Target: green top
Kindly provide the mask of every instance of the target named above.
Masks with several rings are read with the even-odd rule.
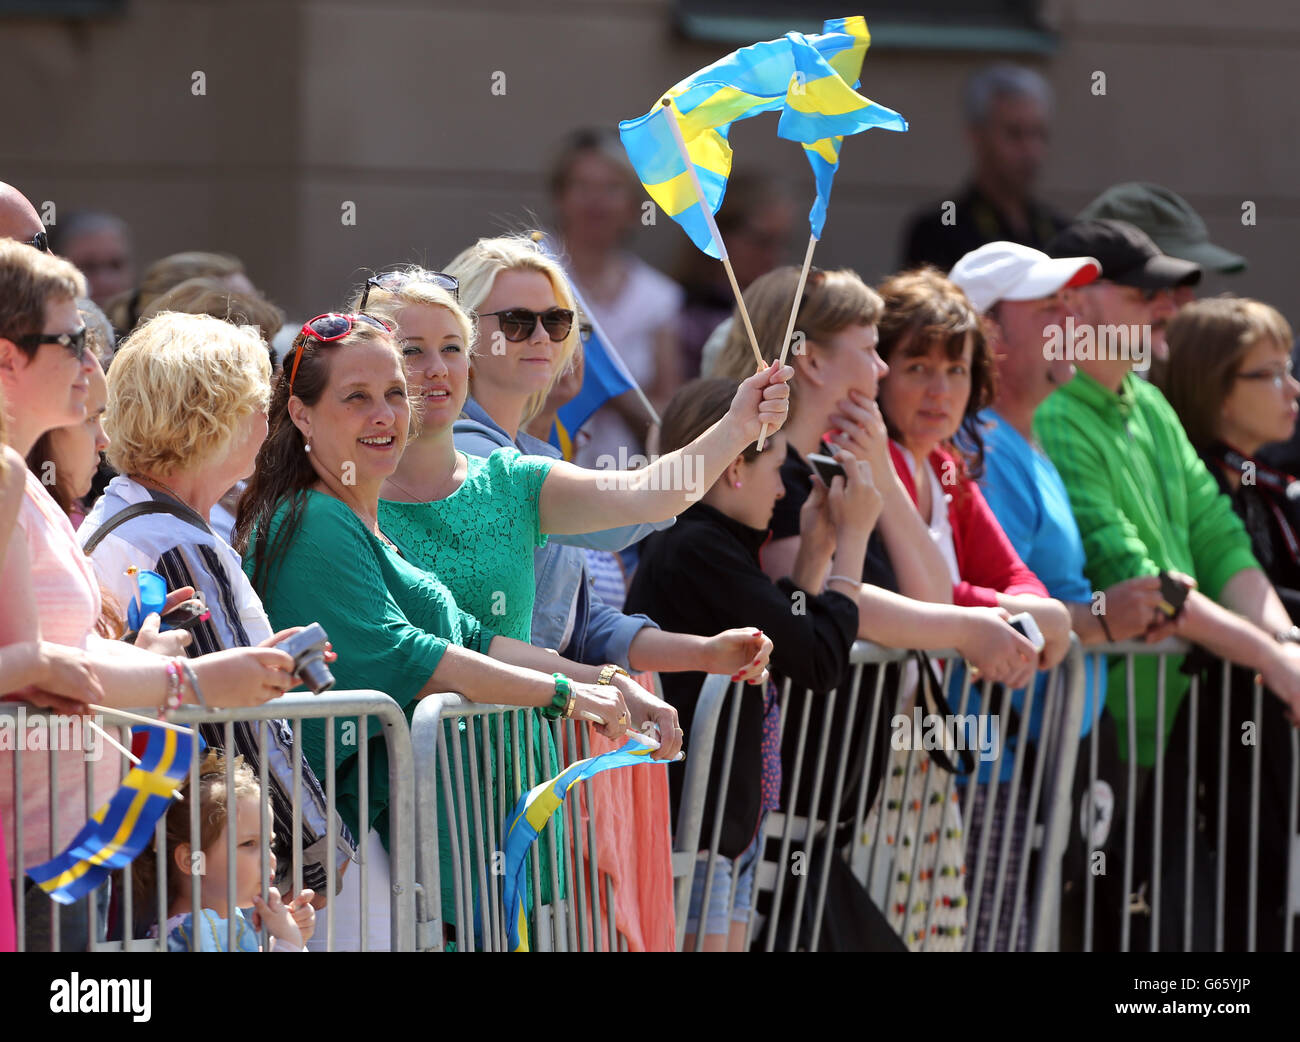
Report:
[[[1204,595],[1218,601],[1225,583],[1241,570],[1259,567],[1242,523],[1193,449],[1174,411],[1160,391],[1132,373],[1126,374],[1118,394],[1111,391],[1081,370],[1072,381],[1052,394],[1036,412],[1033,431],[1063,478],[1086,552],[1085,573],[1097,591],[1129,578],[1173,569],[1193,576]],[[1157,658],[1138,657],[1134,670],[1135,711],[1139,764],[1152,765],[1155,757]],[[1126,747],[1127,702],[1123,659],[1111,663],[1109,706],[1120,727],[1121,746]],[[1189,682],[1178,657],[1169,662],[1166,673],[1165,739]]]
[[[373,535],[350,508],[331,495],[307,490],[299,527],[260,596],[274,629],[320,622],[339,657],[330,667],[340,689],[375,689],[386,693],[402,706],[409,724],[419,698],[447,647],[454,643],[486,655],[495,634],[459,607],[452,594],[434,574],[408,562],[415,558],[401,538],[383,528],[398,550]],[[479,726],[471,734],[463,719],[446,729],[448,755],[465,738],[486,749],[484,774],[478,778],[480,815],[488,813],[484,787],[491,784],[498,818],[502,820],[522,791],[558,771],[560,763],[551,730],[536,711],[510,714],[517,724],[506,733],[500,723],[485,736]],[[360,827],[359,773],[355,718],[340,717],[333,720],[337,810],[362,843],[367,829]],[[388,849],[388,760],[380,722],[373,716],[368,719],[369,795],[367,828],[376,828]],[[456,924],[450,839],[444,799],[438,800],[440,882],[444,920]],[[325,777],[325,719],[303,720],[303,749],[315,773]],[[475,823],[469,796],[474,783],[467,755],[461,765],[466,797],[465,828],[485,837],[486,821]],[[532,749],[531,765],[523,766],[524,777],[516,778],[517,750]],[[270,524],[272,540],[289,509],[286,502],[275,511]],[[549,903],[552,889],[547,871],[541,872],[542,902]],[[555,847],[565,850],[563,825],[557,819]],[[551,844],[545,836],[540,844],[542,857],[550,858]],[[566,879],[562,863],[557,884],[563,893]],[[505,777],[497,777],[496,764],[505,763]],[[527,885],[530,901],[534,894],[531,873]],[[243,565],[252,577],[251,557]],[[532,736],[522,731],[526,719]]]
[[[478,619],[489,620],[498,634],[529,643],[536,588],[532,552],[547,543],[540,529],[540,491],[554,460],[545,457],[524,455],[512,448],[500,448],[486,458],[458,453],[467,459],[467,474],[460,487],[442,500],[423,504],[380,500],[379,520],[384,533],[411,552],[409,559],[438,576],[455,597],[456,603]]]
[[[486,653],[494,635],[458,607],[451,594],[435,576],[413,565],[371,533],[349,507],[332,496],[308,490],[299,527],[266,588],[258,591],[274,629],[320,622],[339,657],[330,667],[340,689],[376,689],[393,697],[411,720],[420,691],[425,687],[449,643]],[[337,808],[360,842],[370,827],[378,828],[386,846],[389,831],[379,823],[388,805],[388,764],[380,721],[369,719],[369,821],[359,828],[359,777],[354,719],[336,718],[334,751]],[[325,762],[324,719],[304,719],[304,750],[313,768],[323,779]],[[276,510],[270,523],[272,540],[288,509],[287,501]],[[244,569],[252,575],[251,554]]]

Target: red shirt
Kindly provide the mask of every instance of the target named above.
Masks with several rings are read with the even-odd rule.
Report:
[[[1047,590],[1034,573],[1023,563],[997,521],[976,483],[963,476],[962,469],[951,455],[937,447],[927,459],[944,488],[952,490],[948,496],[948,512],[960,580],[952,589],[956,605],[997,607],[996,594],[1032,594],[1047,598]],[[890,449],[895,468],[915,504],[917,500],[916,484],[901,448],[891,440]]]

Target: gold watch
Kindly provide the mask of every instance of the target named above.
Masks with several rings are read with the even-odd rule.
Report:
[[[598,676],[597,684],[601,686],[610,684],[614,676],[619,674],[630,677],[628,671],[613,663],[603,666]]]

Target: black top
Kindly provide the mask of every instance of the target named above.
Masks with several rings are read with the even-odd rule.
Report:
[[[858,626],[858,610],[854,600],[832,590],[818,595],[802,591],[788,578],[773,583],[760,568],[759,553],[768,533],[748,527],[705,504],[697,503],[682,514],[673,528],[651,534],[642,544],[639,564],[628,595],[627,611],[647,613],[667,631],[708,636],[733,627],[757,627],[774,641],[770,670],[792,680],[794,689],[807,688],[820,693],[836,686],[845,671]],[[744,851],[754,836],[761,804],[763,697],[752,688],[742,702],[718,854],[734,858]],[[677,708],[688,741],[704,673],[664,673],[661,678],[666,699]],[[702,839],[707,845],[712,831],[713,797],[719,787],[728,716],[724,714],[711,770]],[[671,766],[669,774],[674,816],[680,799],[682,768]]]
[[[793,447],[788,445],[786,459],[780,467],[784,486],[784,497],[776,503],[771,522],[772,539],[796,537],[800,534],[800,512],[812,489],[812,468]],[[897,578],[878,525],[869,537],[862,578],[864,582],[895,592],[899,592]]]
[[[1286,607],[1294,623],[1300,623],[1300,481],[1260,461],[1242,456],[1220,442],[1200,454],[1223,493],[1229,496],[1251,539],[1254,555]],[[1243,475],[1243,480],[1234,491],[1231,487],[1223,468],[1224,464]]]
[[[1011,228],[1002,213],[971,184],[952,201],[951,224],[944,224],[945,206],[938,201],[918,211],[909,222],[904,236],[903,267],[909,268],[928,263],[947,273],[963,255],[989,242],[1005,240],[1044,250],[1047,244],[1069,221],[1043,204],[1031,200],[1028,205],[1028,233],[1021,233]]]

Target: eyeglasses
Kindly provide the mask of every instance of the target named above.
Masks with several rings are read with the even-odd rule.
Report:
[[[49,239],[46,231],[41,230],[28,240],[20,240],[25,244],[31,246],[41,252],[50,253]]]
[[[24,351],[35,352],[43,344],[56,344],[65,348],[81,363],[85,357],[87,329],[84,325],[71,333],[52,334],[38,333],[9,338]]]
[[[523,342],[531,336],[539,319],[550,340],[554,342],[562,341],[568,336],[572,328],[575,315],[573,310],[564,308],[554,307],[542,312],[536,312],[526,308],[515,308],[489,313],[484,313],[484,317],[493,316],[498,318],[501,331],[507,341],[514,343]]]
[[[395,294],[412,281],[426,282],[438,286],[451,294],[454,300],[459,304],[459,282],[456,277],[442,272],[436,272],[421,269],[413,271],[390,271],[367,279],[365,290],[358,311],[365,311],[371,289],[376,288]]]
[[[1293,365],[1289,362],[1283,367],[1271,367],[1235,374],[1234,379],[1257,381],[1266,381],[1272,384],[1274,389],[1282,389],[1285,385],[1287,380],[1293,376]]]
[[[309,338],[322,343],[334,342],[347,336],[355,327],[358,322],[362,322],[386,333],[393,333],[394,327],[387,322],[365,314],[357,313],[351,314],[327,313],[315,317],[304,324],[300,331],[289,382],[289,386],[291,394],[305,344]]]

